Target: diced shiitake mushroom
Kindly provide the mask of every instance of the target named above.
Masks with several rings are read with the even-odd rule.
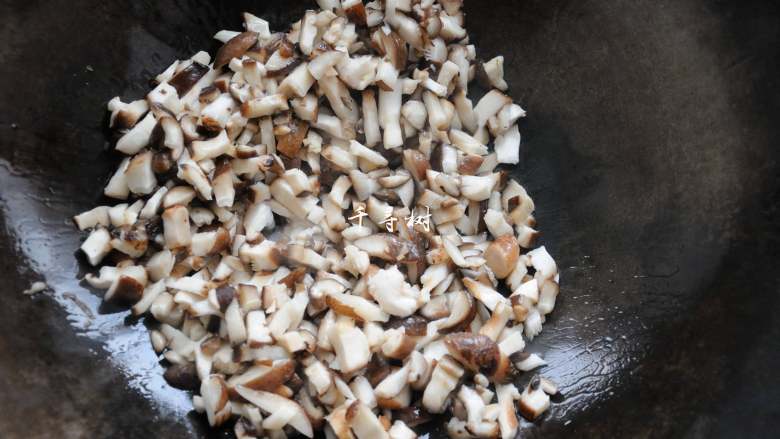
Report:
[[[498,279],[505,279],[515,268],[519,255],[519,247],[516,238],[511,235],[502,235],[492,242],[485,251],[484,256],[487,264],[491,269]]]
[[[539,376],[535,376],[528,385],[520,396],[520,400],[518,404],[519,411],[527,420],[534,420],[545,411],[546,411],[550,404],[550,399],[548,394],[544,390],[541,383],[541,379]]]
[[[213,37],[223,44],[212,59],[205,51],[175,62],[154,78],[154,88],[142,99],[124,102],[116,96],[108,104],[110,127],[117,131],[116,150],[125,156],[102,192],[121,204],[95,207],[72,218],[79,229],[89,233],[80,248],[93,267],[110,259],[118,262],[84,278],[90,285],[107,291],[103,299],[129,303],[135,316],[147,314],[159,322],[150,333],[153,349],[170,363],[164,378],[174,387],[196,391],[192,404],[215,427],[234,419],[238,438],[308,436],[324,428],[326,437],[411,439],[432,414],[448,414],[447,433],[452,437],[516,437],[519,413],[531,421],[547,409],[558,387],[546,378],[534,377],[522,392],[508,382],[511,370],[530,371],[546,364],[540,357],[523,351],[555,306],[560,280],[558,267],[544,246],[537,247],[535,204],[525,189],[496,166],[519,163],[521,138],[518,121],[526,112],[509,97],[502,55],[483,62],[468,39],[461,0],[390,1],[318,0],[319,10],[309,10],[285,32],[273,32],[266,20],[245,12],[243,29],[217,31]],[[471,100],[473,80],[486,91]]]
[[[263,422],[265,423],[276,413],[282,412],[285,419],[282,426],[289,424],[295,430],[307,437],[313,437],[313,429],[311,423],[300,405],[293,401],[276,394],[264,391],[250,389],[240,385],[235,388],[241,397],[260,408],[265,413],[271,415]]]

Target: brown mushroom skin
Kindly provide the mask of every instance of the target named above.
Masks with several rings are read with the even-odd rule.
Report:
[[[297,120],[289,124],[290,131],[287,133],[276,137],[276,147],[279,152],[285,156],[291,158],[297,157],[303,141],[307,134],[309,126],[305,121]]]
[[[428,320],[421,316],[416,314],[403,318],[395,317],[390,320],[386,326],[386,328],[396,328],[403,327],[405,330],[405,334],[411,337],[422,336],[427,335],[427,330]]]
[[[219,89],[213,84],[205,87],[200,91],[198,99],[200,103],[204,106],[210,103],[216,99],[221,93]]]
[[[434,418],[425,409],[415,405],[398,409],[395,413],[396,416],[409,427],[412,428],[429,422]]]
[[[366,368],[364,375],[368,380],[372,387],[375,387],[390,374],[391,370],[389,365],[386,360],[378,355],[372,355],[370,360]]]
[[[169,80],[169,84],[175,88],[179,96],[183,96],[209,71],[209,67],[197,62],[192,62],[191,64],[179,72]]]
[[[292,271],[286,276],[280,280],[280,283],[285,285],[288,288],[293,289],[297,283],[301,281],[305,275],[307,271],[306,267],[298,267]]]
[[[144,287],[139,281],[132,277],[128,276],[120,276],[118,283],[113,295],[112,299],[118,302],[134,303],[141,299],[143,293]]]
[[[383,31],[378,29],[372,33],[371,42],[372,47],[382,56],[386,56],[396,69],[403,70],[406,66],[406,62],[408,53],[405,41],[393,30],[388,35]]]
[[[363,322],[363,319],[356,313],[352,307],[344,305],[340,301],[329,295],[325,296],[325,302],[326,306],[332,310],[337,314],[345,316],[353,319],[359,322]]]
[[[488,210],[489,206],[489,200],[484,200],[479,203],[479,212],[478,233],[482,233],[488,229],[484,220],[484,217]]]
[[[493,271],[497,278],[502,279],[506,278],[514,269],[519,257],[519,244],[514,236],[508,234],[497,238],[491,243],[485,251],[484,256],[487,264]]]
[[[397,346],[395,350],[391,352],[384,352],[387,357],[397,360],[403,360],[408,357],[410,353],[414,350],[416,346],[416,342],[415,338],[405,335],[401,335],[401,343]]]
[[[280,69],[276,70],[270,69],[270,66],[266,66],[266,75],[269,77],[273,77],[286,76],[302,63],[303,60],[296,52],[294,44],[288,40],[285,34],[281,33],[275,35],[275,39],[266,45],[265,48],[267,59],[261,62],[265,64],[274,52],[278,51],[281,57],[285,58],[285,63]]]
[[[482,373],[490,376],[499,368],[501,357],[497,344],[487,336],[465,332],[460,332],[447,335],[444,339],[444,342],[452,356],[463,365],[472,371]]]
[[[404,167],[411,172],[413,177],[418,181],[425,179],[426,171],[431,168],[427,157],[419,151],[410,149],[408,149],[403,152]]]
[[[442,162],[443,157],[442,156],[442,145],[436,144],[432,150],[429,159],[431,169],[438,172],[442,172],[443,163]]]
[[[385,202],[392,205],[397,205],[401,203],[401,200],[396,191],[389,189],[382,188],[371,195],[381,201]]]
[[[349,405],[347,409],[345,414],[345,418],[350,424],[357,414],[358,409],[359,410],[360,406],[360,402],[358,401],[354,401],[353,403]]]
[[[468,327],[476,316],[477,308],[473,297],[469,294],[465,294],[465,296],[471,305],[467,313],[456,323],[450,327],[440,327],[439,332],[443,334],[455,333],[463,331]]]
[[[377,397],[377,406],[382,409],[397,410],[403,407],[401,404],[393,398],[387,398]]]
[[[458,165],[458,172],[463,175],[474,175],[477,171],[483,162],[483,158],[477,155],[472,154],[468,154],[463,157],[462,161]]]
[[[112,128],[119,132],[122,130],[130,129],[138,122],[139,118],[130,111],[123,110],[119,110],[117,113],[113,123]]]
[[[194,363],[188,363],[184,364],[174,364],[166,369],[163,376],[167,383],[173,387],[178,389],[194,391],[198,390],[200,385],[200,380],[198,376],[196,367]]]
[[[515,321],[520,323],[524,322],[528,314],[528,309],[521,304],[517,303],[513,303],[512,308],[514,316]],[[519,297],[515,295],[512,299],[514,302],[514,297]]]
[[[348,8],[344,11],[348,19],[357,25],[362,26],[366,26],[367,22],[366,10],[364,5],[362,1],[357,3],[353,6]]]
[[[539,415],[533,408],[527,405],[524,401],[520,400],[518,403],[518,410],[523,417],[527,420],[533,422]]]
[[[242,386],[255,390],[274,392],[291,378],[295,372],[296,361],[289,360],[275,366],[257,379],[242,384]],[[228,390],[231,397],[238,397],[239,396],[233,387],[228,389]]]
[[[243,54],[257,43],[258,39],[258,35],[254,32],[242,32],[231,39],[220,48],[216,54],[215,59],[213,64],[215,69],[219,69],[229,63],[232,58],[240,58]]]
[[[489,377],[490,380],[495,383],[502,383],[507,382],[512,375],[515,371],[509,358],[509,357],[503,354],[499,354],[499,360],[497,366],[493,372]]]
[[[213,335],[201,342],[200,348],[203,353],[207,355],[213,355],[221,346],[221,341],[219,337]],[[216,332],[215,330],[210,332]],[[218,317],[217,315],[213,317]]]
[[[208,257],[209,256],[217,254],[229,247],[231,241],[229,232],[223,227],[217,227],[217,237],[213,247],[208,253]]]
[[[168,173],[172,168],[175,162],[173,160],[169,152],[167,151],[159,151],[154,154],[152,161],[152,169],[154,173],[159,175]]]
[[[234,298],[236,294],[236,289],[228,285],[224,285],[216,289],[216,295],[217,301],[219,305],[220,311],[224,313]]]

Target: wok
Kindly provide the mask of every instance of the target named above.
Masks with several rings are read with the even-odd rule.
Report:
[[[528,346],[550,363],[541,373],[559,384],[563,395],[538,422],[522,424],[522,437],[773,437],[780,425],[778,264],[780,99],[780,8],[776,2],[746,0],[572,1],[566,0],[466,1],[467,25],[482,59],[504,54],[511,96],[530,112],[523,124],[522,162],[514,172],[535,199],[542,239],[561,266],[562,289],[557,307],[541,336]],[[100,202],[101,187],[118,162],[107,140],[105,102],[114,96],[142,97],[150,79],[175,59],[218,44],[209,38],[216,30],[240,28],[240,11],[247,10],[270,20],[276,30],[292,22],[310,3],[277,1],[197,1],[2,0],[0,51],[0,274],[0,437],[204,437],[224,433],[208,431],[201,417],[190,413],[190,395],[166,386],[141,321],[129,317],[125,309],[101,305],[100,296],[80,282],[86,267],[75,251],[82,238],[68,218]],[[31,298],[20,293],[36,280],[46,280],[51,290]]]

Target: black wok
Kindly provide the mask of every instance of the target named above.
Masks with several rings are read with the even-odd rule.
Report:
[[[771,437],[780,426],[780,353],[780,300],[778,296],[780,88],[780,8],[777,2],[752,0],[569,1],[565,0],[467,1],[467,25],[483,59],[503,53],[511,95],[530,113],[523,125],[522,161],[515,172],[534,198],[543,241],[562,267],[560,303],[529,351],[542,353],[551,365],[540,371],[560,385],[564,396],[538,422],[523,424],[523,437]],[[80,284],[84,265],[74,254],[81,238],[68,218],[100,201],[101,187],[119,159],[108,147],[104,103],[113,96],[139,97],[147,90],[147,81],[171,62],[202,48],[216,49],[210,36],[220,28],[238,29],[243,9],[270,19],[277,30],[299,15],[309,3],[277,1],[198,2],[194,1],[0,0],[0,254],[0,437],[203,437],[210,434],[199,417],[190,413],[189,395],[166,386],[141,321],[128,318],[124,309],[102,306],[99,295]],[[32,298],[20,294],[33,281],[45,279],[52,290]]]

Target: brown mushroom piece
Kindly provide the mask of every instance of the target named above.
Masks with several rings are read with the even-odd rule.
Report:
[[[504,279],[514,270],[519,256],[519,246],[516,238],[512,235],[504,235],[495,239],[488,247],[485,251],[484,256],[487,265],[499,279]]]
[[[198,377],[197,371],[194,363],[187,363],[185,364],[173,364],[166,369],[163,376],[167,383],[173,387],[183,390],[188,390],[193,391],[198,389],[200,385],[200,381]]]
[[[402,360],[406,358],[416,348],[416,342],[415,338],[405,333],[403,329],[389,329],[385,331],[385,341],[382,345],[381,350],[382,354],[391,359]]]
[[[302,63],[302,59],[295,54],[294,48],[291,43],[285,39],[282,39],[279,44],[278,49],[273,52],[266,62],[265,66],[268,76],[273,77],[278,77],[289,74],[291,72]]]
[[[267,391],[274,391],[281,385],[289,381],[295,371],[296,363],[292,360],[278,360],[269,365],[259,365],[251,367],[241,374],[232,376],[227,382],[228,388],[232,397],[238,396],[236,389],[239,386],[243,386],[249,389]]]
[[[388,439],[390,438],[384,426],[373,412],[359,401],[355,401],[348,407],[345,417],[357,439]]]
[[[455,291],[447,295],[447,299],[449,311],[449,315],[446,321],[439,325],[439,332],[445,334],[453,332],[463,331],[472,321],[475,317],[477,312],[477,308],[473,297],[469,294],[463,291]]]
[[[210,70],[209,67],[202,64],[194,60],[192,63],[177,73],[168,81],[176,90],[179,96],[183,96]]]
[[[458,362],[453,359],[449,356],[443,356],[437,363],[430,380],[423,393],[422,403],[426,410],[431,413],[443,413],[446,408],[449,396],[454,391],[465,372]]]
[[[313,437],[313,428],[311,422],[302,407],[296,402],[273,393],[263,391],[253,390],[240,385],[235,389],[241,397],[255,405],[266,413],[274,413],[281,410],[291,410],[294,414],[287,422],[290,426],[300,433],[307,437]]]
[[[476,373],[482,373],[486,375],[491,375],[498,369],[501,358],[500,352],[497,344],[493,340],[486,336],[465,332],[448,334],[444,339],[445,344],[450,354],[468,369]]]
[[[276,127],[275,129],[277,150],[282,154],[291,158],[297,157],[307,133],[309,127],[307,123],[301,120],[297,120],[291,122],[285,126],[281,127],[282,129],[277,132]]]
[[[132,276],[120,275],[115,284],[107,292],[103,300],[114,300],[127,303],[134,303],[142,297],[144,286],[141,282]]]
[[[528,420],[533,421],[549,408],[550,402],[549,396],[542,387],[541,383],[541,379],[538,375],[533,377],[521,395],[518,404],[519,412]]]
[[[148,110],[148,104],[145,99],[141,99],[128,103],[123,103],[119,97],[115,97],[108,102],[108,109],[111,113],[109,126],[117,130],[130,129],[144,116]]]
[[[367,22],[365,21],[367,20],[365,7],[362,0],[346,0],[342,2],[342,6],[347,17],[351,21],[360,26],[366,26]]]
[[[517,389],[513,384],[496,385],[496,391],[499,407],[498,421],[502,439],[511,439],[515,438],[518,426],[518,420],[516,414],[514,401],[520,398],[520,394]]]
[[[375,321],[384,322],[388,320],[389,316],[384,312],[374,303],[359,296],[341,293],[330,293],[325,296],[327,306],[337,313],[360,321]]]
[[[389,320],[385,328],[403,328],[407,336],[417,337],[426,335],[427,333],[428,320],[421,316],[416,314],[403,318],[395,317]]]
[[[218,70],[230,62],[234,58],[241,58],[247,50],[248,50],[258,42],[258,34],[254,32],[242,32],[231,39],[220,48],[215,55],[214,64],[214,68]]]
[[[221,425],[229,419],[231,412],[228,396],[227,388],[221,375],[212,375],[201,382],[200,391],[201,396],[208,417],[209,425],[214,426]]]

